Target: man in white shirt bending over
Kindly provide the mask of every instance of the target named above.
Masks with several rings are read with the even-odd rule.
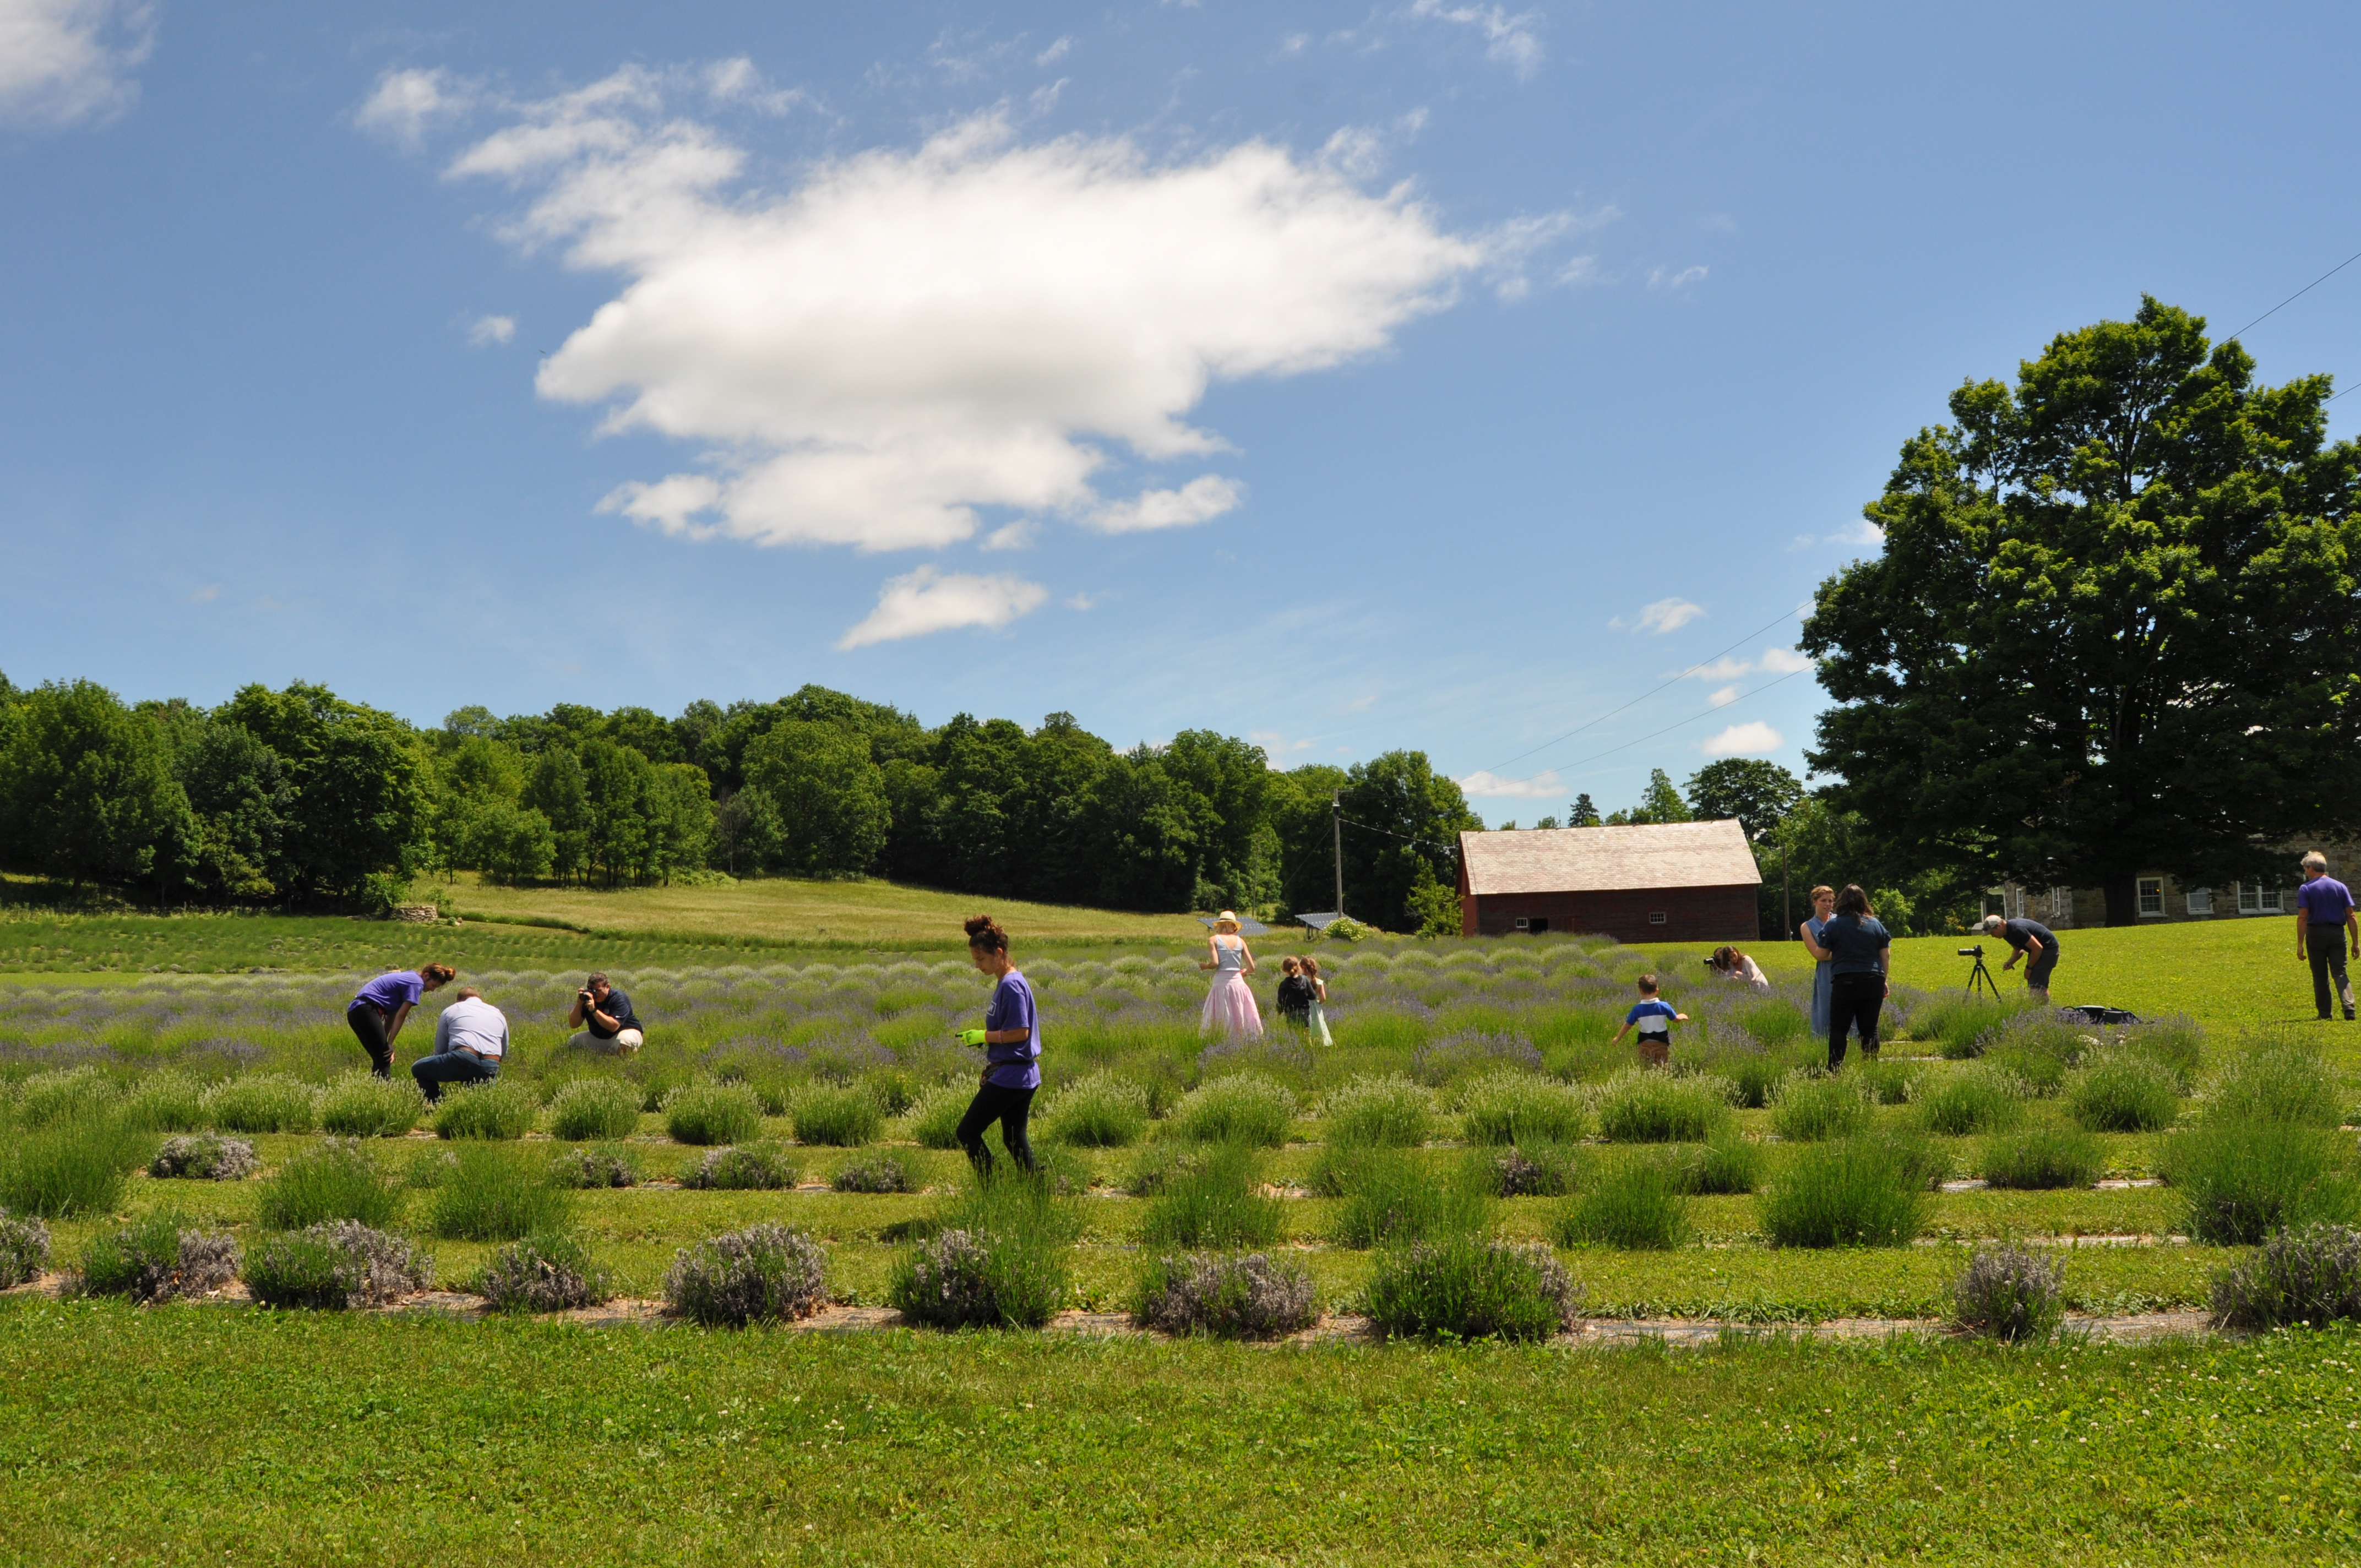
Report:
[[[507,1018],[472,986],[460,988],[454,1002],[444,1010],[437,1022],[434,1053],[413,1063],[411,1073],[429,1102],[439,1101],[444,1083],[478,1083],[497,1078],[510,1039]]]

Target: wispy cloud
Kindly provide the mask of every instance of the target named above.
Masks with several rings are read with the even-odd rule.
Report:
[[[464,116],[477,101],[478,88],[442,69],[405,68],[383,71],[373,93],[354,113],[354,123],[361,129],[411,151],[420,148],[430,132]]]
[[[1554,769],[1523,779],[1505,779],[1488,771],[1478,771],[1457,781],[1465,795],[1489,798],[1554,798],[1565,792]]]
[[[1686,676],[1709,683],[1732,681],[1755,673],[1784,674],[1813,668],[1813,660],[1791,648],[1775,647],[1764,651],[1758,658],[1751,659],[1726,655],[1684,672]],[[1716,704],[1720,706],[1720,694],[1716,693]]]
[[[1882,548],[1885,536],[1883,529],[1865,518],[1824,535],[1797,534],[1786,548],[1790,554],[1827,545]]]
[[[0,0],[0,121],[54,130],[110,118],[136,102],[140,87],[132,73],[151,53],[155,33],[155,7],[139,0]]]
[[[1093,526],[1111,533],[1151,531],[1196,525],[1232,510],[1242,499],[1244,487],[1227,478],[1211,474],[1198,477],[1178,489],[1150,489],[1134,499],[1104,506],[1092,517]]]
[[[1043,586],[1009,576],[943,575],[931,565],[922,565],[912,573],[887,580],[873,612],[845,633],[836,645],[841,651],[966,627],[997,628],[1032,611],[1047,599],[1048,590]]]
[[[1616,617],[1609,622],[1610,629],[1661,635],[1670,633],[1706,615],[1703,608],[1675,596],[1644,605],[1634,618]]]
[[[1784,737],[1767,723],[1758,720],[1730,726],[1700,742],[1699,750],[1709,758],[1761,754],[1777,751],[1785,745]]]
[[[1445,5],[1443,0],[1415,0],[1409,14],[1412,16],[1469,27],[1480,31],[1487,40],[1487,58],[1510,66],[1520,80],[1529,80],[1541,66],[1545,52],[1536,32],[1543,16],[1538,10],[1511,14],[1499,5]]]
[[[476,346],[508,344],[513,339],[516,328],[515,319],[505,315],[485,315],[475,320],[468,328],[467,338],[470,345]]]
[[[1676,291],[1704,281],[1708,277],[1708,269],[1701,264],[1676,269],[1659,266],[1651,271],[1647,282],[1649,289],[1658,291]]]

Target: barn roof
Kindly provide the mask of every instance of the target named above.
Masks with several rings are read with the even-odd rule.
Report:
[[[1704,822],[1462,833],[1459,841],[1469,893],[1478,896],[1502,894],[1614,891],[1760,884],[1761,876],[1741,824],[1734,819]]]

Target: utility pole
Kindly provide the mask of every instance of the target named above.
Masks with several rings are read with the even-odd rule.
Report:
[[[1793,921],[1790,897],[1787,846],[1783,837],[1782,847],[1782,923],[1781,940],[1795,939],[1796,930]]]
[[[1341,791],[1332,793],[1332,828],[1334,853],[1335,896],[1335,909],[1340,917],[1344,915],[1344,888],[1341,856]]]

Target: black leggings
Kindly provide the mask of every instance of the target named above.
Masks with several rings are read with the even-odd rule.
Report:
[[[1828,1066],[1831,1071],[1840,1067],[1846,1058],[1848,1035],[1857,1022],[1864,1056],[1874,1059],[1879,1051],[1878,1023],[1887,981],[1882,973],[1843,973],[1832,977],[1828,1042]]]
[[[349,1006],[346,1015],[348,1024],[370,1058],[374,1076],[390,1080],[393,1048],[387,1034],[384,1017],[374,1005],[364,1002]]]
[[[1027,1136],[1029,1107],[1038,1091],[1033,1088],[1013,1088],[986,1082],[982,1085],[958,1126],[955,1135],[980,1176],[990,1177],[994,1160],[984,1142],[983,1134],[996,1121],[1001,1124],[1003,1142],[1016,1163],[1028,1172],[1038,1168]]]

